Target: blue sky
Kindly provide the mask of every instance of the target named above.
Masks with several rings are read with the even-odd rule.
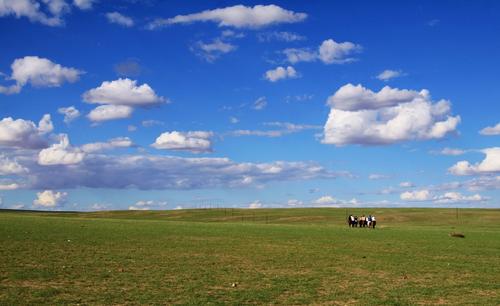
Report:
[[[299,206],[354,207],[359,206],[500,207],[500,100],[498,68],[500,64],[500,4],[495,1],[407,1],[399,4],[392,1],[239,2],[227,1],[182,1],[0,0],[0,33],[2,40],[0,63],[0,204],[2,208],[62,210],[138,209],[169,209],[208,206],[243,207],[295,207]]]

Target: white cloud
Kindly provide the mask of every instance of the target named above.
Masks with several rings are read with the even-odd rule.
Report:
[[[342,64],[351,62],[357,59],[350,57],[352,54],[360,52],[363,48],[361,46],[350,42],[344,42],[338,43],[332,39],[328,39],[323,41],[316,51],[309,48],[289,48],[284,50],[283,53],[287,58],[288,61],[292,63],[303,62],[310,62],[319,60],[326,64]]]
[[[165,201],[159,201],[145,200],[139,200],[133,205],[128,208],[130,210],[149,210],[153,208],[153,207],[160,208],[165,207],[168,203]]]
[[[97,1],[98,0],[73,0],[73,4],[79,8],[80,9],[84,10],[88,10],[92,8],[93,3]]]
[[[301,124],[296,124],[285,122],[268,122],[263,125],[275,127],[280,128],[273,130],[237,130],[230,132],[230,136],[253,136],[276,137],[280,137],[284,135],[301,132],[301,131],[306,130],[317,129],[321,129],[321,126]]]
[[[89,143],[82,146],[81,145],[81,149],[83,152],[90,153],[98,152],[106,150],[110,150],[118,148],[128,148],[133,146],[134,145],[131,139],[127,137],[119,137],[108,140],[107,142],[101,142]]]
[[[498,123],[498,124],[492,127],[487,127],[483,129],[479,132],[481,135],[485,135],[489,136],[496,135],[500,135],[500,123]]]
[[[411,140],[439,139],[455,131],[460,121],[460,116],[450,116],[451,107],[449,101],[441,100],[434,104],[427,90],[418,91],[402,90],[385,87],[379,92],[375,93],[359,85],[348,84],[339,89],[335,94],[328,99],[328,103],[331,107],[329,117],[324,127],[324,137],[321,141],[326,144],[344,145],[349,144],[382,145]]]
[[[261,97],[260,97],[253,103],[253,107],[251,107],[255,110],[263,110],[267,105],[267,100],[265,96]]]
[[[295,69],[291,66],[285,67],[280,66],[276,68],[271,70],[266,71],[264,77],[268,80],[272,82],[275,82],[282,79],[292,78],[296,78],[300,76],[299,75]]]
[[[191,48],[191,51],[208,62],[213,62],[217,59],[224,54],[231,52],[237,49],[237,46],[227,42],[222,41],[222,40],[218,38],[209,43],[205,43],[201,41],[196,42]]]
[[[139,210],[146,211],[151,209],[150,207],[146,206],[140,206],[142,207],[134,206],[130,206],[129,205],[128,210]]]
[[[120,78],[113,81],[104,81],[99,87],[89,90],[82,95],[85,102],[92,103],[113,105],[132,106],[145,106],[154,105],[166,101],[164,97],[157,96],[153,89],[146,83],[139,86],[137,85],[137,81],[126,78],[124,79]]]
[[[350,200],[340,200],[333,197],[329,195],[325,195],[313,201],[312,203],[314,206],[327,207],[336,207],[353,205],[357,205],[358,201],[354,198]]]
[[[63,9],[63,7],[57,8],[56,4],[57,2],[61,3],[61,1],[50,1],[48,7],[51,13],[59,13],[52,16],[47,15],[41,10],[41,6],[39,2],[31,0],[2,0],[0,3],[0,17],[12,15],[18,18],[24,17],[28,18],[32,22],[38,22],[45,25],[50,26],[59,26],[63,25],[63,21],[60,15]],[[54,3],[51,7],[50,3]]]
[[[68,136],[65,134],[60,134],[60,142],[52,145],[49,147],[40,151],[38,155],[38,164],[46,166],[51,165],[67,165],[78,164],[84,159],[85,155],[79,148],[75,148],[70,145]]]
[[[429,100],[430,96],[428,90],[423,90],[419,92],[412,90],[393,88],[386,86],[382,88],[379,92],[375,92],[362,86],[361,84],[355,85],[349,83],[340,88],[332,95],[327,99],[327,104],[333,108],[348,111],[352,111],[372,109],[377,109],[394,106],[405,103],[409,103],[417,99],[424,100]]]
[[[67,197],[67,193],[65,192],[58,192],[51,190],[45,190],[45,191],[37,193],[37,199],[34,200],[33,203],[36,206],[41,206],[47,208],[53,208],[62,204],[65,203]]]
[[[206,22],[208,21],[217,23],[219,27],[251,28],[253,29],[281,23],[294,23],[303,21],[308,15],[304,13],[298,13],[284,9],[275,5],[256,5],[253,7],[249,7],[242,5],[237,5],[229,7],[208,10],[198,13],[183,15],[178,15],[172,18],[164,19],[157,19],[149,24],[149,29],[154,29],[174,24],[183,24],[197,22]]]
[[[398,185],[401,187],[406,188],[410,188],[415,186],[412,182],[406,181],[404,182],[402,182]]]
[[[323,196],[317,199],[313,202],[314,204],[323,205],[335,204],[338,203],[338,200],[334,198],[333,197],[328,195],[329,196]]]
[[[132,107],[123,105],[101,105],[92,110],[87,116],[88,119],[94,122],[99,122],[119,119],[130,118],[132,114],[134,109]]]
[[[151,146],[158,149],[163,149],[183,151],[189,151],[195,153],[206,153],[212,151],[212,144],[211,139],[213,136],[213,132],[202,131],[198,131],[182,132],[175,131],[171,132],[166,132],[161,134]]]
[[[52,132],[54,128],[52,123],[50,114],[45,114],[39,122],[38,126],[38,130],[40,134],[46,134]]]
[[[134,21],[133,19],[118,12],[108,12],[107,14],[106,12],[106,17],[108,20],[108,22],[120,25],[126,27],[130,27],[134,26]]]
[[[480,151],[486,155],[485,159],[478,163],[472,164],[467,161],[459,161],[447,170],[452,174],[461,176],[466,175],[487,174],[496,173],[500,172],[500,147],[491,147]]]
[[[41,58],[37,56],[24,56],[26,57],[15,59],[11,65],[12,73],[9,79],[15,81],[16,84],[8,87],[0,86],[0,93],[8,94],[19,93],[26,84],[30,84],[34,87],[58,87],[67,82],[72,83],[77,81],[83,72],[74,68],[64,67],[45,58]]]
[[[50,119],[50,115],[46,114],[40,121],[38,128],[33,121],[18,119],[14,120],[12,117],[3,118],[0,122],[0,146],[32,149],[45,147],[47,144],[43,135],[51,131],[53,127]]]
[[[436,153],[443,155],[457,156],[465,154],[467,151],[462,149],[450,148],[444,148],[440,151]]]
[[[371,174],[367,177],[371,180],[375,180],[386,179],[390,177],[388,175],[380,174]]]
[[[58,109],[58,113],[64,115],[64,122],[67,124],[76,119],[80,116],[80,113],[78,109],[77,110],[74,106],[70,106],[68,107],[62,107]]]
[[[248,204],[248,208],[253,209],[263,208],[261,207],[263,206],[261,202],[262,201],[257,200],[253,202]]]
[[[410,201],[426,201],[431,199],[431,195],[429,191],[430,190],[422,189],[424,190],[408,191],[404,192],[400,194],[400,196],[401,200]]]
[[[446,192],[445,194],[438,196],[434,197],[434,202],[440,204],[457,203],[461,203],[482,202],[488,200],[488,198],[486,198],[478,194],[476,194],[469,196],[462,195],[461,193],[457,192]]]
[[[235,117],[230,117],[229,119],[230,123],[235,124],[237,124],[239,121],[239,119]]]
[[[338,43],[331,39],[327,40],[323,41],[319,48],[319,59],[326,64],[333,64],[331,63],[340,64],[345,63],[355,60],[352,58],[347,57],[354,52],[358,52],[361,48],[360,46],[350,42],[346,42]]]
[[[0,190],[4,191],[9,190],[15,190],[20,188],[21,186],[19,184],[15,183],[10,183],[4,184],[6,183],[0,183]]]
[[[287,201],[287,205],[290,206],[300,206],[304,205],[303,201],[302,201],[295,199],[291,199]]]
[[[18,163],[17,160],[8,158],[8,157],[2,154],[0,154],[0,175],[12,175],[27,173],[29,169],[27,169]]]
[[[383,81],[388,81],[391,79],[399,77],[404,75],[402,71],[398,70],[384,70],[384,71],[379,74],[378,74],[376,78]]]
[[[282,31],[275,31],[271,32],[266,32],[258,33],[257,36],[258,40],[261,42],[282,41],[287,42],[302,41],[306,39],[306,37],[298,34],[297,33]]]
[[[133,125],[128,125],[127,129],[129,132],[133,132],[137,130],[137,127]]]

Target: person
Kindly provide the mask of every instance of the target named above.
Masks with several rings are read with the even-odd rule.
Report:
[[[371,216],[372,222],[371,220],[372,226],[372,228],[375,229],[376,224],[376,220],[375,216]]]

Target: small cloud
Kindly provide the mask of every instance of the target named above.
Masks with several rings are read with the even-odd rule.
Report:
[[[253,103],[253,107],[251,107],[255,110],[263,110],[267,105],[267,100],[265,96],[261,97],[260,97]]]
[[[45,191],[37,193],[37,199],[34,200],[33,203],[36,206],[40,206],[46,208],[53,208],[57,206],[61,205],[66,202],[66,199],[68,194],[65,192],[58,192],[51,190],[45,190]]]
[[[248,203],[248,208],[253,209],[255,209],[262,208],[262,204],[261,201],[257,200],[253,202],[249,204]]]
[[[388,179],[389,177],[388,175],[380,174],[371,174],[367,177],[371,180],[377,180],[384,179]]]
[[[230,123],[235,124],[239,123],[239,119],[235,117],[230,117],[229,119]]]
[[[406,75],[400,70],[385,70],[375,77],[378,79],[384,81],[388,81],[392,79],[400,77]]]
[[[162,126],[165,124],[163,121],[155,120],[145,120],[141,122],[142,126],[145,127]]]
[[[401,187],[406,188],[410,188],[415,186],[412,182],[406,181],[407,182],[402,182],[398,185]]]
[[[275,82],[279,80],[286,79],[291,79],[300,77],[299,73],[291,66],[285,67],[278,66],[280,67],[274,68],[276,69],[269,70],[264,74],[264,78],[270,81],[271,82]]]
[[[225,42],[219,38],[215,38],[211,43],[207,43],[200,41],[197,42],[189,49],[194,53],[201,58],[205,60],[210,63],[214,62],[216,60],[223,55],[236,50],[237,46],[227,42]]]
[[[494,126],[490,127],[487,127],[483,129],[479,132],[482,135],[492,136],[495,135],[500,135],[500,123],[499,123]]]
[[[67,125],[68,124],[76,119],[80,116],[80,113],[78,109],[77,110],[74,106],[71,106],[67,107],[62,107],[58,109],[58,113],[64,115],[64,121]]]
[[[107,13],[106,14],[106,19],[107,17],[109,23],[112,23],[120,25],[126,27],[130,27],[134,26],[134,21],[133,19],[118,12],[109,12]]]

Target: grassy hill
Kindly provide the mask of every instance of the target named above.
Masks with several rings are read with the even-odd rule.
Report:
[[[460,209],[457,216],[456,209],[357,209],[292,209],[263,209],[257,210],[213,209],[167,211],[118,211],[83,213],[66,212],[62,213],[0,211],[0,305],[37,304],[262,304],[459,304],[500,305],[500,210]],[[345,223],[346,212],[354,214],[375,214],[378,221],[378,229],[348,228]],[[450,237],[449,232],[462,232],[466,238]]]

